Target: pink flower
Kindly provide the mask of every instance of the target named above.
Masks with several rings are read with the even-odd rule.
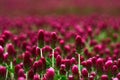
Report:
[[[44,37],[45,33],[44,30],[40,29],[38,32],[38,46],[41,48],[45,47],[44,46]]]
[[[47,71],[45,75],[46,79],[49,80],[54,80],[55,72],[53,68],[52,67],[48,69],[47,70]]]
[[[103,74],[101,77],[101,80],[109,80],[107,75]]]
[[[5,80],[6,74],[6,67],[2,66],[0,66],[0,78],[1,80]]]
[[[35,74],[33,80],[40,80],[40,78],[39,74]]]
[[[82,50],[85,45],[85,41],[78,35],[77,35],[75,40],[75,44],[77,52],[80,54],[81,50],[81,48]]]
[[[57,40],[58,38],[56,32],[52,32],[51,35],[50,39],[51,41],[51,47],[54,49],[56,46]]]

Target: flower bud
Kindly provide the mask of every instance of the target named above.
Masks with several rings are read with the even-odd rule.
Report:
[[[85,43],[83,39],[78,35],[77,35],[75,40],[75,44],[77,53],[79,53],[79,55],[81,51],[85,45]]]
[[[32,69],[31,68],[28,72],[28,79],[31,80],[33,79],[34,75],[34,70]]]
[[[5,80],[6,74],[6,67],[2,66],[0,66],[0,80]]]
[[[120,79],[120,72],[117,74],[117,78]]]
[[[109,80],[107,75],[103,74],[101,77],[101,80]]]
[[[37,57],[36,50],[36,46],[33,46],[31,50],[31,53],[33,57]]]
[[[6,54],[3,54],[4,60],[6,63],[8,60],[8,53],[4,53]]]
[[[103,68],[104,62],[102,58],[98,58],[96,61],[96,66],[97,70],[103,70]]]
[[[33,67],[34,71],[40,73],[42,72],[43,66],[42,60],[41,60],[34,62]]]
[[[72,68],[72,72],[74,79],[74,80],[78,80],[79,79],[79,75],[78,66],[76,65],[75,64]]]
[[[0,47],[0,63],[2,63],[4,59],[3,52],[4,54],[4,49],[1,45]]]
[[[78,68],[77,64],[76,66],[75,64],[72,68],[72,71],[73,75],[79,75]]]
[[[23,69],[19,69],[18,74],[17,72],[18,77],[24,77],[25,79],[25,74]]]
[[[57,36],[56,32],[52,32],[51,35],[51,39],[50,37],[51,41],[51,46],[54,50],[55,49],[58,37]]]
[[[16,80],[27,80],[23,77],[18,77],[18,79]]]
[[[65,41],[64,40],[60,40],[60,42],[59,43],[62,50],[64,49]]]
[[[5,35],[6,39],[6,42],[11,36],[11,32],[7,30],[6,30],[2,33]]]
[[[48,56],[50,52],[51,54],[52,52],[52,48],[50,46],[46,45],[43,49],[42,47],[42,51],[44,56]]]
[[[94,51],[98,53],[99,52],[102,50],[102,45],[99,44],[94,46]]]
[[[94,78],[91,74],[89,77],[89,80],[94,80]]]
[[[96,72],[91,72],[90,74],[91,76],[96,77]]]
[[[15,67],[15,73],[14,74],[16,79],[18,75],[17,75],[20,69],[22,69],[21,65],[19,64],[18,63]]]
[[[97,45],[97,41],[95,40],[91,40],[90,42],[90,46],[94,46]]]
[[[55,72],[53,68],[52,67],[48,69],[46,73],[46,75],[45,75],[47,80],[54,80]]]
[[[59,69],[61,64],[62,59],[60,55],[58,55],[56,59],[56,65]]]
[[[65,59],[66,70],[68,70],[66,71],[70,70],[71,64],[70,59]]]
[[[68,80],[74,80],[74,78],[71,74],[68,78]]]
[[[87,69],[90,70],[91,70],[92,64],[92,60],[88,59],[86,62]]]
[[[41,60],[43,64],[42,69],[45,70],[46,68],[46,60],[43,56],[40,60]]]
[[[77,63],[75,58],[73,56],[70,60],[72,65]]]
[[[64,56],[65,56],[69,53],[71,49],[69,45],[65,45],[64,48]]]
[[[85,68],[83,68],[81,74],[82,72],[82,76],[85,78],[88,78],[88,70]]]
[[[81,65],[85,67],[87,67],[87,63],[88,62],[84,61],[80,63],[82,64]]]
[[[0,44],[3,48],[5,44],[5,40],[2,38],[0,38]]]
[[[118,58],[117,65],[120,71],[120,58]]]
[[[24,59],[23,64],[26,71],[28,71],[32,65],[32,61],[33,62],[31,58],[30,57],[30,52],[26,51],[24,54]]]
[[[40,78],[39,74],[35,74],[33,80],[40,80]]]
[[[61,64],[60,67],[60,73],[61,75],[65,75],[66,73],[66,66],[63,64]]]
[[[110,72],[112,68],[113,64],[112,60],[109,60],[105,62],[105,71]]]
[[[11,44],[13,43],[11,43],[7,45],[7,48],[8,56],[10,60],[14,58],[16,56],[16,52],[13,45]]]
[[[38,47],[36,47],[36,55],[39,56],[40,56],[40,48]],[[43,48],[42,47],[42,49],[43,49]]]
[[[45,47],[44,46],[44,37],[45,33],[44,30],[39,30],[38,33],[38,46],[41,48]]]

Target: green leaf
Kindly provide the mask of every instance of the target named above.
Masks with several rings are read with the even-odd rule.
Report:
[[[96,38],[99,42],[100,41],[105,38],[107,37],[107,33],[104,31],[100,33]]]
[[[21,60],[17,58],[16,61],[17,64],[21,63]]]
[[[81,64],[80,67],[81,71],[83,68],[83,66]]]
[[[46,65],[48,69],[50,66],[52,66],[52,62],[50,58],[46,58]]]
[[[66,76],[64,75],[56,75],[54,78],[54,80],[67,80]]]
[[[61,78],[61,80],[67,80],[66,76],[63,75]]]
[[[52,59],[48,58],[46,58],[46,64],[47,68],[48,68],[52,66]],[[56,61],[54,57],[54,64],[56,64]]]

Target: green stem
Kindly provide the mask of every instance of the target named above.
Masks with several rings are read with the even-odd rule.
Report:
[[[42,47],[40,50],[41,57],[43,57],[42,52]]]
[[[11,80],[14,80],[14,75],[11,71],[10,75],[11,73]],[[10,67],[12,70],[13,67],[12,60],[10,63]]]
[[[59,74],[59,69],[58,71],[58,76]]]
[[[54,49],[52,49],[52,66],[54,69]]]
[[[66,79],[67,77],[68,71],[67,73],[66,71]]]
[[[69,70],[67,73],[67,79],[69,76]]]
[[[28,72],[26,72],[26,80],[28,80]]]

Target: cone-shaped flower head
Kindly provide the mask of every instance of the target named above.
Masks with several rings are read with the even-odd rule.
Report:
[[[72,72],[74,79],[74,80],[78,80],[79,79],[79,75],[78,66],[76,65],[75,64],[72,68]]]
[[[24,54],[24,58],[23,65],[26,71],[27,70],[28,71],[32,65],[32,59],[30,57],[31,53],[28,51],[27,50]]]
[[[105,62],[105,70],[108,72],[110,72],[112,68],[113,64],[112,60],[107,60],[109,61]]]
[[[74,80],[74,78],[71,74],[68,78],[68,80]]]
[[[75,64],[72,68],[72,71],[73,75],[79,75],[78,68],[77,64],[76,66]]]
[[[55,72],[53,68],[52,67],[48,69],[46,73],[46,75],[45,75],[47,80],[54,80]]]
[[[64,40],[60,40],[59,44],[60,44],[61,49],[63,50],[65,43],[65,41]]]
[[[89,77],[89,80],[94,80],[94,78],[91,74]]]
[[[59,69],[61,64],[62,59],[60,55],[58,55],[56,59],[56,65]]]
[[[35,74],[33,80],[40,80],[40,78],[39,74]]]
[[[7,30],[6,30],[2,33],[4,34],[6,39],[5,38],[6,42],[11,36],[11,32]]]
[[[78,53],[80,54],[81,50],[84,48],[85,44],[84,40],[78,35],[77,35],[75,40],[75,44],[77,52]]]
[[[82,76],[85,78],[89,77],[88,76],[88,70],[85,68],[83,68],[81,74],[82,72]]]
[[[42,29],[38,31],[38,46],[41,48],[45,47],[44,46],[44,36],[45,34],[44,29],[43,31]]]
[[[3,48],[5,44],[5,40],[2,38],[0,38],[0,44]]]
[[[34,62],[33,67],[34,71],[40,73],[42,72],[43,66],[42,60],[41,60]]]
[[[98,70],[102,70],[103,68],[104,62],[102,58],[98,58],[96,61],[96,67]]]
[[[117,74],[117,78],[120,79],[120,72]]]
[[[16,80],[27,80],[23,77],[18,77],[18,79]]]
[[[107,75],[103,74],[101,77],[101,80],[109,80]]]
[[[21,69],[23,68],[19,69],[18,74],[17,72],[18,77],[24,77],[25,79],[25,74],[23,69]]]
[[[3,57],[4,49],[1,45],[0,47],[0,63],[3,62],[4,56]]]
[[[14,46],[13,47],[12,43],[8,44],[7,43],[7,48],[8,56],[10,60],[14,58],[16,56],[16,52]]]
[[[52,32],[50,37],[51,43],[51,47],[54,49],[56,46],[57,40],[58,38],[56,32]]]
[[[65,75],[66,73],[66,68],[65,64],[61,64],[60,67],[60,73],[61,75]]]
[[[28,79],[31,80],[32,80],[34,76],[34,72],[35,73],[33,69],[30,69],[28,73]]]
[[[0,80],[5,80],[6,74],[6,67],[2,66],[0,66]]]

